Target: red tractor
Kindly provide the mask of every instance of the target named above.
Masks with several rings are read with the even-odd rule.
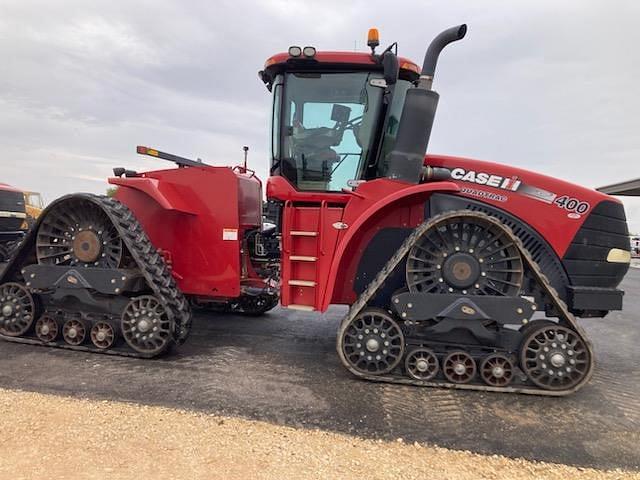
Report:
[[[267,211],[275,226],[263,228],[262,182],[245,167],[215,167],[140,146],[137,152],[172,161],[179,167],[142,173],[118,167],[109,181],[118,187],[115,198],[78,193],[58,199],[45,210],[0,278],[0,333],[5,340],[87,351],[152,358],[187,340],[191,326],[191,306],[258,315],[278,304],[291,309],[322,312],[334,303],[351,306],[337,333],[337,352],[344,366],[358,377],[395,383],[555,395],[571,393],[587,383],[593,371],[593,351],[575,317],[603,317],[611,310],[621,310],[623,292],[616,289],[629,267],[630,247],[624,210],[620,201],[592,190],[509,166],[461,158],[425,154],[439,96],[431,87],[440,50],[465,35],[465,25],[443,31],[428,47],[422,68],[395,53],[395,44],[378,54],[376,34],[369,37],[372,53],[320,52],[311,47],[293,47],[268,59],[260,77],[273,96],[271,174],[266,184]]]

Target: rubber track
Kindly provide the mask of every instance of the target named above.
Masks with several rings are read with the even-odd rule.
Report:
[[[341,322],[336,340],[338,354],[344,366],[357,377],[373,381],[410,385],[451,388],[484,391],[528,394],[551,396],[563,396],[573,393],[589,382],[594,370],[594,354],[592,346],[584,331],[559,295],[549,282],[520,240],[509,227],[494,218],[483,213],[464,210],[460,210],[440,214],[421,224],[407,237],[402,245],[357,299]],[[480,218],[493,224],[502,230],[505,234],[518,248],[526,266],[549,299],[552,305],[558,313],[560,321],[574,329],[589,351],[591,360],[588,371],[583,380],[570,389],[562,390],[546,390],[533,386],[518,386],[496,387],[480,384],[458,384],[441,381],[422,381],[399,375],[373,375],[360,372],[353,368],[346,359],[342,350],[341,340],[346,329],[350,323],[367,305],[368,301],[372,298],[392,272],[398,266],[414,244],[424,232],[441,222],[450,218],[460,216]]]
[[[179,345],[185,342],[191,330],[192,315],[188,302],[177,286],[162,256],[153,245],[134,215],[125,205],[110,197],[87,194],[76,194],[62,198],[56,204],[72,198],[80,199],[92,202],[101,208],[111,221],[140,270],[150,288],[165,307],[173,326],[173,343]],[[141,358],[150,358],[160,355],[171,347],[170,341],[164,351],[152,355],[136,352],[127,345],[127,351],[120,348],[100,349],[90,344],[74,346],[68,344],[63,341],[45,343],[36,338],[12,337],[0,334],[1,339],[12,342],[48,346],[80,351]],[[20,250],[15,255],[12,263],[24,258],[27,252],[21,250],[30,248],[34,241],[39,221],[20,246]],[[43,219],[47,212],[43,212],[39,219]],[[13,269],[14,265],[10,264],[6,269]]]

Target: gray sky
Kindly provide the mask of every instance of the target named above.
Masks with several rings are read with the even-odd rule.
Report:
[[[135,155],[135,146],[140,144],[222,165],[239,163],[245,143],[251,147],[250,164],[266,177],[270,96],[256,75],[267,57],[294,44],[341,50],[364,49],[367,28],[379,27],[382,46],[398,40],[400,54],[420,62],[430,39],[442,29],[466,21],[470,31],[463,41],[447,49],[441,59],[434,88],[442,95],[429,151],[513,164],[592,187],[640,176],[640,98],[636,86],[640,73],[637,49],[640,44],[640,1],[564,1],[502,2],[421,1],[367,2],[262,0],[258,2],[166,1],[0,0],[0,181],[42,192],[48,200],[72,191],[103,192],[112,167],[121,166],[142,170],[170,165]],[[640,233],[640,201],[625,201],[632,229]]]

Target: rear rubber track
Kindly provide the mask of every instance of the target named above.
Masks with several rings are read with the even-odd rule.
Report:
[[[185,342],[191,330],[192,316],[188,301],[178,288],[162,256],[153,245],[133,213],[123,204],[117,200],[109,197],[89,194],[75,194],[73,197],[92,202],[101,208],[111,221],[152,291],[165,308],[173,326],[172,337],[173,344],[179,345]],[[75,346],[62,341],[44,342],[36,337],[13,337],[0,334],[0,338],[11,342],[47,346],[87,352],[142,358],[148,358],[159,356],[171,347],[171,341],[165,351],[152,354],[146,354],[135,351],[122,340],[117,348],[100,349],[89,343]],[[30,231],[4,272],[9,272],[17,268],[17,264],[29,256],[28,248],[34,248],[38,228],[46,213],[44,212]],[[7,282],[6,273],[2,275],[2,283]],[[19,265],[19,269],[23,268],[25,264]]]
[[[352,305],[339,326],[337,338],[337,349],[340,360],[347,369],[357,377],[372,381],[410,385],[451,388],[482,391],[528,394],[550,396],[563,396],[573,393],[589,382],[594,370],[594,354],[592,345],[581,326],[577,322],[575,318],[529,253],[524,247],[521,241],[510,228],[495,218],[480,212],[476,212],[465,210],[459,210],[438,215],[421,224],[407,237],[398,251],[391,257],[387,263]],[[360,312],[366,308],[367,304],[409,252],[414,243],[420,238],[422,234],[444,219],[460,216],[476,217],[492,223],[501,229],[504,233],[517,247],[527,268],[546,296],[557,313],[560,325],[570,326],[585,344],[590,354],[590,363],[588,372],[580,382],[571,388],[564,390],[546,390],[533,386],[515,386],[497,387],[479,384],[461,384],[442,381],[427,381],[415,380],[405,376],[389,374],[375,375],[362,373],[352,367],[346,359],[342,350],[341,341],[342,337],[350,323]]]

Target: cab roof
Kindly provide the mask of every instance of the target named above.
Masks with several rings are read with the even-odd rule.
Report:
[[[289,53],[285,52],[278,53],[268,58],[265,63],[264,69],[268,77],[272,77],[284,70],[313,69],[332,69],[381,70],[381,66],[370,53],[362,52],[327,51],[317,51],[314,57],[310,58],[302,57],[292,57]],[[398,57],[400,69],[400,77],[409,80],[414,81],[418,79],[420,72],[420,68],[412,61],[403,57]]]

